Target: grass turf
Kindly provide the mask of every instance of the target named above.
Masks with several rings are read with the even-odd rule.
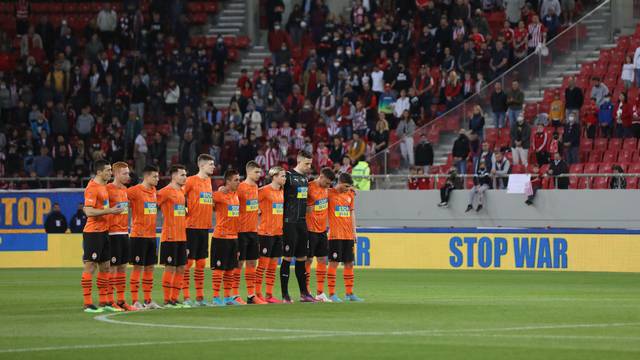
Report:
[[[106,319],[117,323],[102,322],[81,311],[80,269],[22,269],[0,271],[0,359],[117,359],[210,358],[214,356],[241,358],[401,358],[487,359],[492,358],[533,359],[640,359],[640,289],[637,274],[480,271],[373,270],[356,270],[356,293],[365,299],[366,303],[274,305],[151,311],[110,316]],[[156,270],[154,298],[161,301],[160,270]],[[207,272],[206,295],[210,295],[210,277]],[[339,294],[343,294],[342,282],[338,281]],[[291,288],[298,286],[292,277]]]

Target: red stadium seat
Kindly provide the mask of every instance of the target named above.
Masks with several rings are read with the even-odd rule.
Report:
[[[630,165],[628,171],[626,172],[633,174],[640,174],[640,163],[637,163],[637,162]]]
[[[622,147],[623,139],[621,138],[613,138],[609,140],[608,149],[611,150],[618,150]]]
[[[618,153],[618,157],[617,161],[621,163],[630,163],[633,161],[634,151],[632,150],[622,150]]]
[[[627,185],[626,189],[637,189],[638,187],[638,177],[627,177],[626,179]]]
[[[609,179],[606,177],[596,177],[593,181],[593,188],[596,189],[608,189],[609,187]]]
[[[593,140],[588,138],[581,138],[580,141],[580,145],[579,147],[581,151],[584,150],[589,150],[593,149]]]
[[[602,160],[602,158],[603,152],[594,150],[588,154],[588,162],[593,163],[601,162]]]
[[[617,150],[606,150],[603,155],[602,162],[612,163],[616,161],[618,156],[618,154]]]
[[[606,138],[596,138],[594,142],[594,150],[603,151],[607,149],[608,139]]]
[[[623,144],[622,148],[626,150],[636,150],[638,147],[638,143],[636,138],[625,138]]]
[[[584,165],[584,168],[583,173],[589,174],[593,174],[598,173],[598,169],[599,165],[596,163],[588,163]]]

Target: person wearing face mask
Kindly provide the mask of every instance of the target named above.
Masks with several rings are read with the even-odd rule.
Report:
[[[565,157],[567,160],[568,166],[579,162],[579,150],[581,131],[580,126],[577,121],[577,120],[572,112],[568,118],[567,124],[565,125],[563,137],[563,141],[565,149]]]
[[[227,61],[228,57],[228,50],[221,35],[218,35],[213,51],[213,58],[216,65],[216,76],[218,83],[223,83],[225,75],[225,66],[224,66]]]
[[[291,92],[293,84],[293,80],[291,75],[288,70],[288,67],[286,63],[280,64],[278,72],[274,79],[274,93],[277,98],[283,103],[290,92]]]
[[[269,32],[268,37],[269,50],[273,53],[277,52],[281,49],[282,43],[286,43],[287,48],[290,49],[292,48],[292,42],[290,37],[286,31],[282,29],[280,23],[275,23],[273,29]]]
[[[528,164],[528,153],[530,145],[531,130],[528,124],[524,121],[524,117],[521,113],[518,117],[515,125],[511,127],[511,141],[513,160],[513,164],[517,165],[521,163],[526,167]]]
[[[473,181],[474,185],[469,194],[469,202],[465,212],[470,212],[473,208],[473,204],[477,202],[476,212],[479,212],[483,208],[485,192],[489,189],[491,189],[491,178],[485,164],[483,162],[479,163],[478,169],[474,176]]]
[[[283,42],[278,52],[276,52],[274,56],[275,58],[275,64],[278,66],[282,64],[288,64],[291,59],[291,54],[287,46],[287,42]]]

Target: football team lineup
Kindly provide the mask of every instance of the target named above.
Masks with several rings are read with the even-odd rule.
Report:
[[[278,165],[268,170],[268,183],[259,189],[258,184],[263,176],[261,166],[252,160],[246,164],[246,178],[241,184],[239,172],[231,169],[224,172],[224,185],[214,192],[211,181],[215,168],[213,157],[203,153],[197,158],[198,173],[188,178],[185,166],[175,164],[169,169],[170,183],[158,191],[159,169],[153,166],[144,167],[142,183],[130,187],[130,170],[127,163],[98,161],[95,166],[96,177],[89,182],[84,195],[84,208],[88,218],[83,233],[83,262],[82,283],[85,313],[133,311],[200,306],[255,305],[293,303],[288,287],[292,262],[300,294],[300,302],[343,302],[336,292],[336,275],[340,262],[344,267],[345,301],[363,302],[354,292],[354,249],[356,240],[355,195],[352,176],[345,173],[337,174],[327,168],[322,169],[317,179],[310,182],[306,176],[311,172],[312,155],[303,151],[298,154],[296,167],[289,172]],[[162,281],[164,303],[160,305],[151,298],[154,281],[154,267],[158,262],[164,266]],[[204,272],[209,257],[213,295],[210,302],[204,298]],[[162,214],[159,258],[155,235],[156,218],[160,209]],[[316,258],[316,295],[311,295],[309,279],[314,258]],[[131,305],[125,299],[128,263],[133,266],[129,279]],[[274,286],[279,264],[281,298],[274,296]],[[239,293],[243,267],[247,295],[245,301]],[[94,305],[92,290],[94,275],[99,294],[98,306]],[[192,300],[190,285],[192,266],[196,295]],[[143,301],[139,299],[140,278],[142,281]],[[209,246],[209,230],[213,228],[213,235]],[[325,294],[325,279],[329,290]],[[217,222],[213,227],[213,213]]]

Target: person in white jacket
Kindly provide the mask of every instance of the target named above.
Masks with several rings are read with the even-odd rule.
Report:
[[[104,7],[98,14],[96,22],[101,34],[103,43],[105,43],[105,47],[113,38],[114,33],[117,27],[118,21],[117,13],[113,10],[110,3],[105,3]]]
[[[622,67],[621,78],[623,80],[626,91],[627,90],[633,85],[635,74],[635,69],[632,57],[628,55],[625,60],[625,62]]]
[[[262,137],[262,126],[261,128],[262,121],[262,117],[259,111],[255,111],[255,107],[253,103],[249,102],[247,106],[247,111],[244,116],[243,123],[245,127],[245,135],[248,139],[250,134],[254,134],[258,138]]]
[[[559,18],[561,15],[561,11],[562,11],[559,0],[543,0],[540,7],[540,19],[542,19],[547,16],[551,9],[554,10],[554,14],[556,14]]]
[[[636,86],[640,88],[640,47],[638,47],[635,51],[633,59],[633,63],[635,71],[635,76]]]
[[[170,116],[175,116],[176,114],[177,105],[179,101],[180,97],[180,88],[174,80],[171,80],[168,87],[165,90],[163,94],[164,98],[165,106],[165,115]]]

